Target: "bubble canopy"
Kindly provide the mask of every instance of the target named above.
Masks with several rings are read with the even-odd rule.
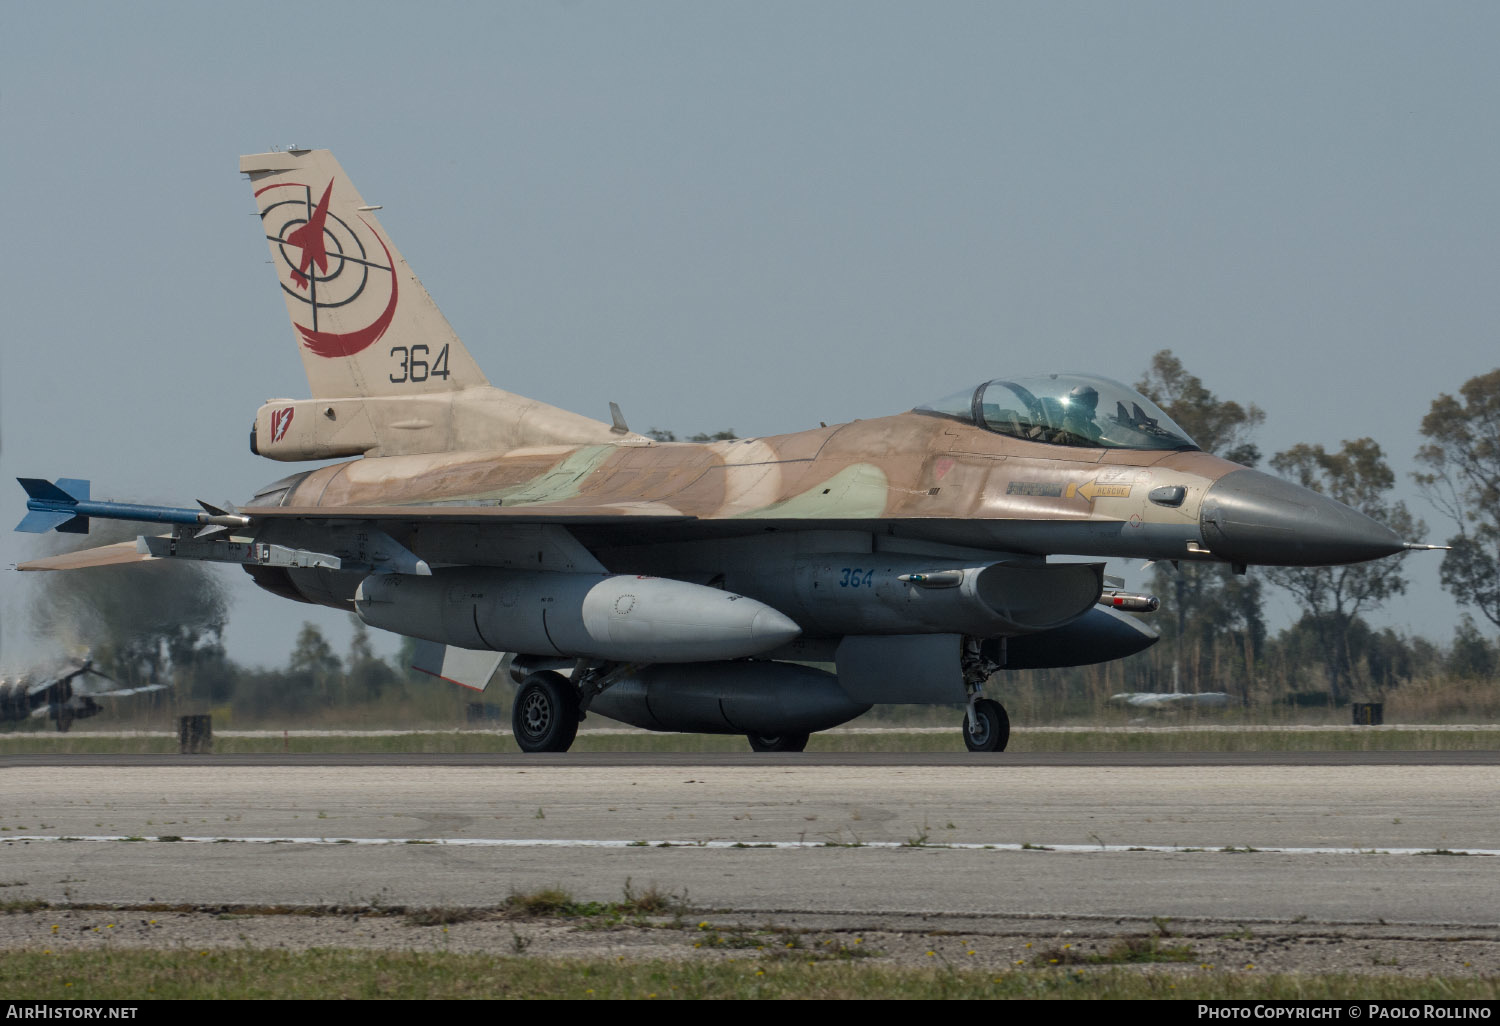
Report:
[[[1014,379],[994,379],[928,404],[916,407],[915,412],[950,418],[1018,439],[1065,446],[1137,450],[1179,450],[1200,448],[1158,406],[1130,387],[1105,377],[1074,374],[1054,374]]]

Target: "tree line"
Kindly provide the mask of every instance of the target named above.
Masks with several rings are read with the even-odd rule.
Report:
[[[1127,662],[1130,690],[1227,690],[1248,701],[1255,695],[1303,696],[1342,705],[1356,690],[1382,692],[1419,677],[1488,678],[1498,663],[1496,647],[1480,633],[1472,613],[1463,613],[1447,646],[1370,627],[1365,617],[1407,591],[1405,554],[1368,563],[1326,568],[1276,567],[1238,576],[1224,564],[1157,564],[1152,573],[1162,608],[1154,622],[1164,637],[1160,644]],[[1500,429],[1500,373],[1499,369],[1464,382],[1459,397],[1439,395],[1422,421],[1417,484],[1455,529],[1442,563],[1442,582],[1458,604],[1500,627]],[[1269,471],[1359,510],[1411,542],[1423,539],[1428,527],[1392,495],[1397,479],[1380,444],[1371,437],[1343,440],[1337,450],[1306,441],[1270,456]],[[1249,467],[1259,467],[1264,457],[1253,437],[1266,418],[1259,406],[1217,396],[1168,349],[1156,353],[1136,388],[1155,402],[1206,451]],[[1272,638],[1264,614],[1267,584],[1288,594],[1301,612],[1298,620]]]

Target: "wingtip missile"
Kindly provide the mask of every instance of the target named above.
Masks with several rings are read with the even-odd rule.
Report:
[[[186,508],[91,500],[88,480],[60,478],[54,484],[43,479],[17,478],[28,494],[27,514],[15,529],[19,532],[40,533],[53,529],[70,533],[88,533],[90,517],[141,522],[166,523],[224,528],[244,528],[252,522],[250,517],[202,503],[203,511]]]

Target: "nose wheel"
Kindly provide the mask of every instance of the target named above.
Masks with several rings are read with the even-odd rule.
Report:
[[[513,707],[512,722],[515,739],[523,752],[566,752],[576,738],[579,721],[579,699],[575,687],[560,674],[550,671],[541,671],[527,676],[518,690]]]
[[[978,699],[972,703],[964,721],[964,739],[969,752],[995,752],[1004,751],[1008,743],[1010,728],[1008,714],[1000,703],[989,699]]]

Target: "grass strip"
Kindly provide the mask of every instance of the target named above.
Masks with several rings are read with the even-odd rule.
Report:
[[[1034,970],[908,969],[874,965],[866,961],[733,958],[705,961],[574,960],[435,952],[368,952],[343,949],[316,949],[302,952],[213,948],[197,950],[9,951],[0,963],[0,991],[12,1000],[271,999],[776,999],[902,999],[1061,998],[1114,1000],[1147,998],[1224,999],[1494,1000],[1500,996],[1500,981],[1493,978],[1407,977],[1327,973],[1302,975],[1154,969],[1150,972],[1076,967]]]

